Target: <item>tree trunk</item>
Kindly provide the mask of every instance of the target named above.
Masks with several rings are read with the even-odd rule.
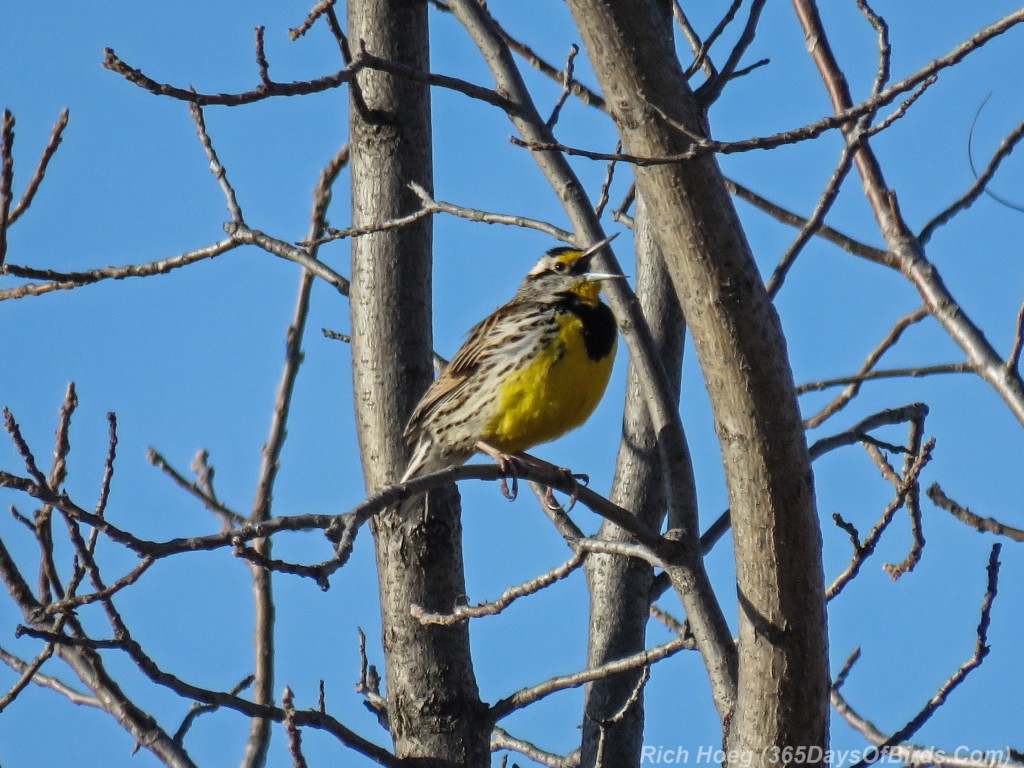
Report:
[[[458,495],[453,487],[431,494],[429,511],[404,524],[394,512],[384,512],[373,523],[379,581],[386,674],[387,717],[398,757],[412,758],[417,766],[485,766],[489,764],[489,730],[473,672],[466,623],[448,627],[421,624],[409,614],[413,604],[431,611],[450,612],[465,594]],[[408,456],[402,433],[407,417],[432,378],[430,219],[353,239],[350,292],[354,393],[360,451],[368,494],[400,476]],[[432,189],[431,133],[429,92],[425,86],[379,72],[363,70],[351,89],[350,116],[353,226],[376,224],[415,210],[419,203],[407,186],[411,180]],[[348,4],[349,35],[353,41],[364,41],[369,52],[421,70],[429,69],[426,3],[401,0],[351,0]]]
[[[588,666],[593,667],[642,651],[645,645],[653,573],[650,564],[638,559],[590,552],[584,564],[590,595],[590,623]],[[581,755],[581,766],[613,766],[638,765],[643,743],[644,714],[639,671],[608,677],[587,686]],[[622,433],[611,500],[640,517],[653,528],[659,529],[666,513],[659,449],[642,389],[645,384],[632,362],[627,373],[627,390]],[[646,204],[638,197],[634,227],[637,260],[636,293],[654,335],[656,347],[678,399],[685,327],[679,306],[650,229]],[[631,541],[631,537],[617,526],[605,520],[598,537],[615,541]]]
[[[706,156],[688,162],[636,168],[637,190],[649,206],[652,227],[688,323],[709,392],[722,451],[731,507],[740,609],[738,692],[735,712],[724,723],[727,748],[772,760],[774,749],[820,747],[827,745],[828,672],[819,531],[808,455],[780,323],[763,286],[714,157]],[[705,112],[690,90],[674,52],[668,4],[644,0],[568,0],[627,152],[644,156],[662,156],[686,151],[690,141],[665,118],[699,135],[707,135]]]

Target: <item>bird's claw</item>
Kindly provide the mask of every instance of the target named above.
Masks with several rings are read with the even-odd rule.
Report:
[[[576,474],[567,469],[563,468],[561,470],[573,484],[572,489],[569,494],[567,505],[563,508],[554,498],[553,490],[549,487],[546,490],[544,501],[546,507],[552,511],[557,511],[561,510],[567,513],[573,509],[578,499],[581,486],[586,487],[589,482],[589,475],[585,474]]]
[[[518,475],[516,471],[514,458],[510,457],[504,457],[498,461],[502,472],[499,487],[502,494],[509,502],[516,500],[518,493]],[[511,480],[511,487],[510,489],[508,481],[509,477]]]

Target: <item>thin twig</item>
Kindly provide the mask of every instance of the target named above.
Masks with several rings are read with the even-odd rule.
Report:
[[[19,694],[28,686],[46,661],[53,655],[54,647],[53,643],[47,643],[42,650],[32,661],[25,664],[20,676],[0,698],[0,713],[16,699]]]
[[[185,736],[196,719],[200,716],[207,713],[213,712],[219,709],[219,705],[210,705],[193,702],[178,729],[173,736],[175,743],[182,744]],[[230,695],[238,695],[248,687],[252,682],[253,676],[249,675],[228,691]]]
[[[677,637],[662,644],[602,665],[570,674],[555,676],[537,685],[521,689],[513,694],[498,701],[490,709],[490,717],[496,721],[557,691],[579,687],[595,680],[625,671],[647,667],[656,662],[689,647],[690,641],[685,638]]]
[[[292,759],[292,768],[307,768],[308,764],[302,752],[300,728],[295,719],[295,714],[293,694],[290,688],[285,686],[282,696],[282,707],[284,711],[284,726],[288,743],[289,753]]]
[[[1009,370],[1019,370],[1019,366],[1022,352],[1024,349],[1024,303],[1023,301],[1017,313],[1016,320],[1014,338],[1011,350],[1006,361],[1006,368]]]
[[[5,109],[0,120],[0,268],[5,263],[7,248],[7,230],[11,222],[10,209],[13,197],[13,151],[15,118],[9,109]]]
[[[514,751],[548,768],[577,768],[580,764],[580,752],[579,748],[566,755],[560,755],[543,750],[527,740],[513,736],[499,726],[493,727],[490,744],[492,753],[499,750]]]
[[[458,606],[449,614],[441,614],[429,612],[419,606],[413,605],[410,613],[423,624],[452,625],[468,619],[482,616],[497,615],[519,598],[533,594],[565,578],[580,567],[586,555],[585,551],[579,550],[565,562],[521,584],[505,589],[496,600],[472,605]]]
[[[718,74],[704,83],[696,92],[698,99],[705,105],[709,105],[718,99],[727,83],[736,75],[740,59],[753,41],[756,34],[757,25],[766,0],[752,0],[746,24],[727,60]]]
[[[27,471],[37,483],[49,489],[48,478],[38,467],[35,457],[24,438],[17,422],[8,408],[4,405],[2,412],[4,419],[4,425],[25,465]]]
[[[1007,537],[1018,542],[1024,542],[1024,530],[1007,525],[991,517],[984,517],[975,513],[966,506],[962,506],[947,496],[938,483],[933,483],[925,492],[935,505],[949,512],[959,520],[977,531],[990,533]]]
[[[991,618],[991,609],[998,590],[999,557],[1001,545],[997,543],[992,546],[987,568],[987,587],[983,598],[973,653],[940,687],[919,712],[900,729],[887,738],[872,755],[861,760],[852,768],[866,768],[888,752],[889,748],[903,743],[920,729],[945,702],[950,694],[960,685],[973,670],[980,666],[990,649],[987,643],[987,634]]]
[[[995,175],[1002,161],[1008,157],[1024,137],[1024,120],[1004,137],[984,168],[967,190],[944,210],[937,214],[922,227],[918,235],[918,240],[923,244],[929,241],[937,228],[949,222],[954,216],[970,207],[986,190],[988,184]]]
[[[906,330],[930,315],[926,308],[922,306],[899,318],[883,339],[871,350],[858,370],[851,376],[822,380],[801,385],[796,388],[797,395],[810,391],[819,391],[834,386],[847,385],[846,389],[804,422],[806,428],[816,427],[843,408],[859,393],[863,382],[873,378],[887,378],[899,375],[914,375],[908,372],[884,376],[874,369],[882,357],[897,344]],[[893,369],[898,371],[906,369]]]
[[[672,10],[674,19],[687,41],[694,56],[694,60],[684,73],[688,79],[699,69],[703,69],[707,79],[713,78],[717,71],[707,54],[707,50],[686,14],[679,0],[672,0]]]
[[[158,451],[151,447],[146,454],[148,462],[162,471],[176,484],[196,497],[208,509],[221,517],[225,524],[225,528],[240,525],[246,522],[246,518],[228,507],[211,495],[197,482],[190,482],[168,462],[166,458]]]
[[[495,18],[494,25],[504,43],[513,51],[525,59],[528,64],[553,80],[563,83],[563,71],[548,62],[530,47],[521,41],[511,36]],[[601,110],[606,110],[605,100],[596,92],[577,80],[570,78],[568,83],[570,92],[583,103]]]
[[[424,71],[391,60],[378,57],[368,52],[360,40],[360,51],[353,61],[353,67],[357,63],[363,67],[386,72],[429,86],[440,87],[455,91],[477,100],[483,101],[497,107],[510,116],[518,113],[521,107],[514,101],[497,91],[457,78]]]
[[[260,80],[263,85],[271,85],[272,83],[269,74],[269,63],[266,57],[264,42],[265,27],[260,25],[255,28],[255,54]]]
[[[616,166],[615,161],[609,161],[606,171],[605,178],[602,184],[598,199],[594,209],[596,217],[600,218],[609,200],[610,187],[614,178],[614,174]],[[621,151],[621,139],[616,146],[616,152]]]
[[[515,215],[490,212],[458,205],[449,202],[436,200],[421,186],[414,182],[410,182],[409,187],[420,199],[424,209],[431,212],[443,212],[473,221],[491,224],[495,223],[528,228],[543,232],[563,242],[570,243],[575,243],[575,237],[573,233],[558,227],[548,222]]]
[[[158,82],[120,59],[112,49],[105,48],[102,66],[120,75],[130,82],[156,95],[165,96],[201,106],[215,105],[236,106],[254,103],[271,97],[301,95],[317,93],[336,88],[350,81],[364,66],[364,62],[358,61],[335,73],[310,80],[285,83],[262,83],[249,91],[238,93],[203,93]]]
[[[189,110],[196,127],[200,141],[209,161],[210,170],[218,182],[225,197],[226,203],[232,222],[238,225],[244,225],[244,219],[234,190],[227,177],[226,171],[218,157],[206,128],[202,107],[194,102],[189,102]],[[257,35],[258,44],[262,42],[262,34]],[[261,76],[266,74],[261,71]]]
[[[310,256],[305,249],[296,247],[284,241],[273,237],[261,231],[244,226],[237,226],[231,233],[233,239],[237,242],[255,245],[272,254],[298,264],[311,273],[327,282],[344,295],[348,295],[349,287],[349,281],[323,262]]]
[[[729,7],[721,18],[695,53],[695,58],[685,72],[687,78],[691,77],[698,69],[708,63],[712,70],[707,73],[709,82],[717,75],[717,69],[710,65],[709,51],[712,46],[719,38],[734,18],[742,4],[742,0],[732,0]],[[685,18],[680,7],[675,13],[676,19]]]
[[[127,573],[102,589],[86,594],[70,596],[46,605],[45,613],[49,615],[55,615],[69,611],[85,605],[107,600],[122,589],[137,582],[140,578],[157,559],[147,556],[137,565]]]
[[[797,228],[805,227],[809,220],[782,207],[733,180],[725,177],[725,184],[728,191],[781,222]],[[880,264],[888,265],[890,260],[887,252],[857,240],[822,223],[815,231],[815,235],[829,241],[850,253]]]
[[[57,678],[41,673],[37,671],[31,676],[31,682],[37,685],[51,689],[67,698],[71,703],[103,709],[103,705],[96,697],[83,693],[72,688]],[[17,672],[24,674],[29,669],[29,663],[0,648],[0,660],[9,666]]]
[[[61,112],[51,131],[48,142],[41,155],[35,171],[26,186],[16,206],[11,210],[8,221],[9,225],[14,223],[30,206],[39,187],[44,177],[49,164],[61,142],[63,133],[68,123],[69,111],[65,107]]]
[[[819,439],[808,448],[812,461],[829,452],[844,446],[862,442],[871,438],[870,432],[883,426],[905,423],[924,419],[929,413],[929,407],[923,403],[913,403],[897,408],[885,409],[864,418],[848,429],[840,433]]]
[[[376,224],[350,227],[342,229],[328,228],[315,238],[300,241],[299,245],[306,246],[316,246],[336,240],[359,237],[371,234],[404,227],[430,215],[432,211],[422,208],[413,213]]]
[[[336,0],[318,0],[308,14],[304,21],[297,27],[289,29],[289,35],[293,41],[304,35],[312,26],[321,15],[335,4]]]
[[[873,554],[882,535],[890,523],[896,511],[905,504],[908,493],[919,484],[919,475],[930,460],[935,440],[929,440],[921,448],[899,486],[894,499],[888,504],[879,520],[858,546],[855,544],[854,552],[848,565],[833,581],[825,591],[825,600],[831,602],[859,572],[866,559]]]
[[[571,44],[569,52],[561,76],[562,90],[553,107],[551,114],[546,123],[548,129],[553,129],[557,123],[562,109],[567,99],[571,92],[571,85],[573,81],[574,69],[574,61],[579,52],[579,47],[575,44]]]
[[[30,283],[6,289],[0,290],[0,301],[40,295],[58,290],[68,290],[110,279],[118,280],[130,277],[146,277],[159,274],[165,274],[171,271],[205,259],[213,258],[236,248],[241,244],[237,239],[230,237],[207,246],[175,256],[143,263],[103,267],[80,272],[57,272],[49,270],[39,270],[8,264],[2,268],[2,272],[19,277],[47,280],[42,283]]]
[[[823,223],[825,217],[837,198],[842,184],[851,169],[854,145],[852,142],[844,145],[838,161],[810,216],[801,228],[797,236],[783,254],[766,284],[766,290],[773,299],[781,288],[786,276],[800,253]]]
[[[914,569],[920,560],[925,542],[920,504],[920,482],[914,482],[910,486],[905,499],[905,507],[910,518],[911,544],[908,553],[900,563],[887,563],[882,566],[893,580]],[[904,477],[910,476],[916,456],[924,439],[924,419],[911,420],[907,442],[908,451],[904,458],[902,471]]]

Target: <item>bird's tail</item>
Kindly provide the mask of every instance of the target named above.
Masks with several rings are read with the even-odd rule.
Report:
[[[428,438],[421,438],[417,443],[400,483],[405,483],[416,478],[451,467],[461,465],[472,455],[472,451],[464,453],[453,453],[444,451],[432,440]],[[427,497],[423,494],[417,493],[399,503],[397,510],[404,520],[408,520],[411,514],[419,505],[421,500]]]
[[[445,464],[440,459],[439,452],[434,450],[434,444],[432,440],[421,438],[416,444],[406,469],[401,478],[399,483],[405,483],[415,478],[443,468]],[[407,520],[423,498],[423,494],[416,494],[399,503],[397,510],[403,520]]]

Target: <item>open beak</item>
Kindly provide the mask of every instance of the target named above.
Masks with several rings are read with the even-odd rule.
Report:
[[[614,233],[587,248],[582,255],[580,261],[586,264],[588,271],[590,262],[595,254],[617,237],[619,233]],[[587,271],[583,276],[590,282],[597,282],[605,280],[623,278],[626,276],[619,274],[607,273],[603,273]]]

